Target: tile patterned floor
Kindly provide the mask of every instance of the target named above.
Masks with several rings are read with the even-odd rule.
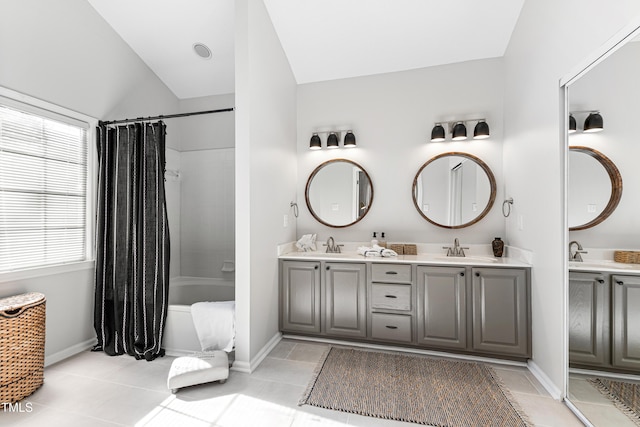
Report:
[[[152,362],[137,361],[130,357],[109,357],[101,353],[84,352],[45,369],[45,384],[22,402],[21,412],[0,411],[0,426],[63,426],[67,427],[140,426],[166,426],[177,427],[206,426],[229,427],[243,426],[278,427],[341,426],[394,427],[416,425],[408,423],[378,419],[308,406],[297,406],[298,400],[304,391],[319,359],[327,348],[326,344],[297,341],[284,339],[276,346],[252,375],[231,371],[227,384],[212,383],[186,388],[173,395],[166,389],[166,379],[173,358],[165,357]],[[550,397],[533,376],[524,368],[495,365],[496,371],[534,423],[541,427],[561,427],[583,426],[566,406]]]
[[[635,427],[636,425],[607,398],[587,381],[589,377],[585,375],[571,373],[569,380],[569,398],[574,405],[585,415],[594,426],[603,427],[613,426],[620,427]]]

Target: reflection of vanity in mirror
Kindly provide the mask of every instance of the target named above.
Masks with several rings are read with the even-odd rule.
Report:
[[[312,172],[307,182],[305,193],[306,203],[313,217],[321,223],[328,226],[338,228],[350,226],[358,222],[369,212],[373,199],[373,188],[370,177],[363,167],[352,161],[345,159],[334,159],[321,164]]]
[[[564,250],[569,254],[567,325],[568,329],[568,365],[567,398],[570,406],[596,426],[634,426],[633,416],[640,420],[640,404],[627,403],[627,410],[621,410],[614,400],[624,400],[621,390],[638,396],[640,379],[640,264],[615,261],[614,250],[640,251],[640,221],[637,214],[640,194],[640,169],[637,164],[639,153],[634,123],[640,111],[637,103],[640,93],[635,81],[640,70],[640,43],[628,42],[567,85],[567,103],[570,111],[599,110],[605,119],[603,131],[595,134],[577,132],[568,136],[567,215],[569,229],[568,242],[577,242]],[[579,124],[585,118],[575,116]]]
[[[413,183],[413,201],[417,210],[425,219],[433,224],[441,227],[455,229],[469,226],[481,220],[490,210],[496,197],[496,182],[493,174],[487,165],[480,159],[470,154],[457,152],[451,152],[438,155],[426,162],[417,173]]]

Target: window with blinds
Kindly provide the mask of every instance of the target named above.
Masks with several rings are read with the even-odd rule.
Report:
[[[5,272],[87,260],[87,229],[87,127],[78,126],[0,104],[0,273]]]

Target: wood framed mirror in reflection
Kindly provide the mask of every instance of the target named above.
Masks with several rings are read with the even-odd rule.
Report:
[[[448,152],[436,156],[427,161],[418,171],[413,181],[412,194],[414,205],[422,217],[432,224],[445,228],[456,229],[467,227],[476,223],[486,216],[493,205],[496,195],[496,180],[490,168],[479,158],[470,154],[461,152]]]
[[[640,251],[640,222],[636,211],[640,203],[640,169],[637,165],[640,148],[637,143],[637,129],[634,125],[640,112],[640,89],[636,83],[640,67],[640,43],[636,43],[640,29],[630,28],[610,41],[609,50],[603,49],[585,62],[589,64],[565,80],[564,89],[566,112],[599,107],[607,113],[603,131],[595,134],[578,131],[567,136],[566,156],[567,222],[569,228],[562,253],[566,258],[569,242],[577,241],[585,249],[584,262],[570,262],[566,273],[567,299],[566,311],[567,361],[566,397],[571,408],[582,415],[594,426],[609,426],[640,425],[640,405],[625,401],[619,390],[638,395],[640,380],[640,334],[635,332],[640,321],[640,265],[614,263],[614,250]]]
[[[320,164],[310,175],[307,181],[305,192],[305,198],[308,209],[314,218],[323,225],[335,228],[341,228],[350,226],[362,220],[370,210],[373,200],[374,193],[373,186],[370,176],[364,168],[351,160],[343,159],[333,159]]]
[[[569,149],[568,174],[568,222],[570,231],[582,230],[596,226],[608,218],[615,210],[621,199],[623,186],[621,174],[613,161],[602,153],[592,148],[572,145]]]

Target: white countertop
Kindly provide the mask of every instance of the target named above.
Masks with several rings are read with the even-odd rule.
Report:
[[[513,258],[497,258],[492,256],[478,256],[470,255],[463,257],[448,257],[444,254],[430,253],[424,253],[416,255],[401,255],[390,257],[375,257],[359,255],[355,252],[332,253],[318,252],[291,252],[280,255],[279,259],[287,260],[330,261],[357,262],[390,263],[431,265],[437,265],[458,266],[463,265],[489,267],[520,267],[529,268],[531,265]]]
[[[620,263],[608,260],[594,260],[586,259],[582,262],[569,261],[569,270],[577,272],[595,272],[604,273],[627,274],[640,274],[640,264],[632,264]]]

